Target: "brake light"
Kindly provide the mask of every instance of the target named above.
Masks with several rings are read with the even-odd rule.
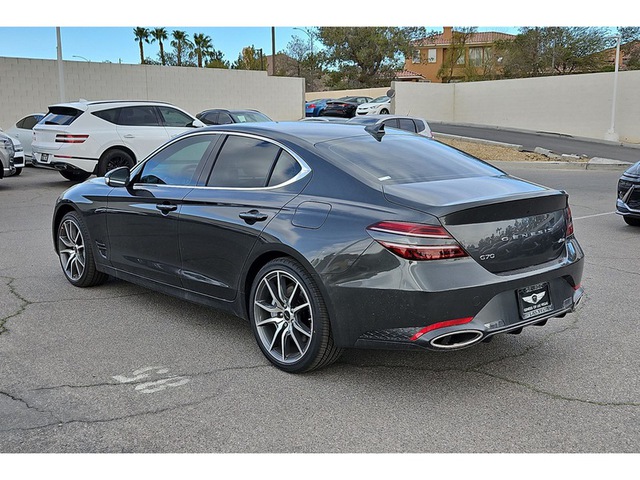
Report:
[[[56,143],[70,143],[79,144],[85,142],[89,136],[88,134],[57,134],[55,140]]]
[[[569,206],[568,205],[565,211],[566,227],[566,232],[565,236],[568,237],[574,234],[574,229],[571,210]]]
[[[309,108],[314,108],[317,106],[315,104],[311,104],[310,103]]]
[[[405,259],[419,261],[448,259],[466,257],[467,253],[447,231],[444,227],[407,222],[389,221],[383,221],[372,225],[367,228],[368,233],[381,245],[395,254]]]
[[[466,324],[471,322],[473,319],[473,317],[467,317],[435,323],[426,327],[420,330],[416,333],[410,338],[411,341],[415,341],[423,335],[431,331],[441,328]]]

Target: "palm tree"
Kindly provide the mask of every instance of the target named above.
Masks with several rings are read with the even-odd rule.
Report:
[[[161,63],[162,65],[166,65],[166,61],[165,57],[163,44],[163,40],[167,40],[167,32],[165,28],[154,28],[149,32],[152,38],[151,42],[158,40],[159,44]]]
[[[149,42],[149,29],[141,27],[137,27],[133,29],[135,37],[135,41],[139,42],[141,64],[145,64],[144,58],[143,41]]]
[[[182,66],[182,59],[185,49],[191,45],[192,45],[188,38],[188,34],[184,31],[174,30],[172,33],[174,40],[171,41],[171,45],[175,48],[176,52],[176,56],[177,66]]]
[[[203,57],[209,56],[212,52],[213,45],[209,36],[202,34],[194,34],[194,41],[195,47],[194,51],[197,56],[197,65],[200,69],[202,67],[202,63]]]

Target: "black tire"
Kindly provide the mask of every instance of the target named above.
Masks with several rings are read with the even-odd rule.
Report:
[[[23,169],[22,167],[18,167],[15,169],[15,173],[12,175],[16,176],[20,175]]]
[[[97,175],[101,177],[113,169],[125,166],[131,169],[135,164],[133,157],[125,151],[120,149],[112,149],[104,153],[99,160],[98,165]]]
[[[383,108],[380,112],[380,114],[385,114],[383,115],[389,114],[389,110],[388,110],[385,108]]]
[[[80,170],[62,170],[59,172],[65,179],[76,182],[81,182],[85,180],[91,176],[91,173]]]
[[[250,294],[249,314],[251,326],[258,345],[269,361],[278,368],[289,373],[304,373],[327,366],[339,359],[342,349],[334,345],[328,312],[322,295],[316,283],[308,272],[296,261],[290,258],[284,257],[272,260],[259,271],[253,282]]]
[[[640,227],[640,219],[632,217],[627,216],[623,216],[624,220],[628,225],[636,227]]]
[[[97,270],[88,231],[80,215],[75,212],[69,212],[63,216],[58,226],[56,237],[58,255],[63,272],[68,281],[75,286],[83,288],[95,286],[103,283],[108,279],[108,275]]]

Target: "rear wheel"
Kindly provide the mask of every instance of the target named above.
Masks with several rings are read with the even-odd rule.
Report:
[[[106,152],[102,155],[98,163],[98,176],[102,177],[108,172],[113,169],[125,166],[131,169],[135,164],[132,156],[123,150],[118,149],[114,149]]]
[[[79,181],[77,182],[83,181],[90,177],[91,173],[80,170],[61,170],[60,173],[65,179],[72,181]]]
[[[389,114],[389,110],[385,108],[383,108],[380,112],[380,114]]]
[[[636,226],[636,227],[640,226],[640,219],[626,216],[623,216],[624,220],[628,225],[632,226]]]
[[[259,346],[263,353],[271,363],[282,370],[292,373],[306,372],[326,366],[336,361],[342,350],[334,345],[328,313],[321,293],[313,279],[299,263],[289,258],[278,258],[266,264],[257,274],[251,290],[249,311],[251,326]]]
[[[68,212],[62,219],[58,227],[57,238],[57,249],[61,266],[68,281],[76,287],[89,287],[98,285],[107,281],[108,275],[97,270],[91,246],[89,234],[80,216],[75,212]]]

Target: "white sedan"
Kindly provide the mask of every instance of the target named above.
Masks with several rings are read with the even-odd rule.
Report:
[[[386,96],[381,96],[375,99],[370,102],[359,105],[356,110],[356,115],[368,115],[389,114],[391,109],[391,97],[384,95]]]

